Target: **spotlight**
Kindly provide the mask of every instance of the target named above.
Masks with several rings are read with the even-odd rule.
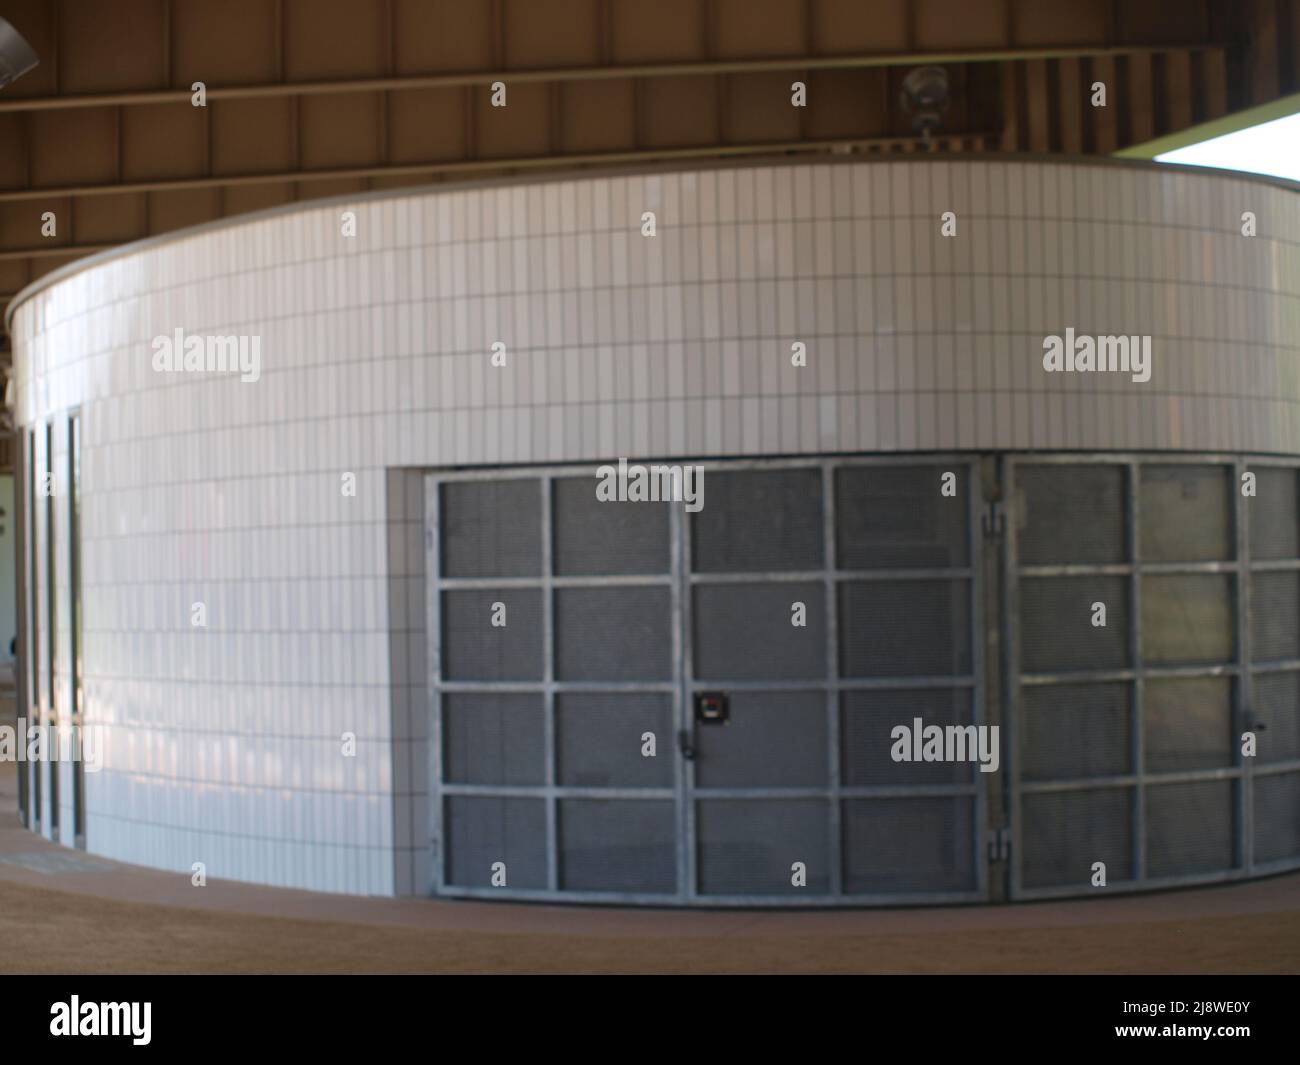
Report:
[[[913,128],[927,138],[942,127],[942,115],[949,105],[949,85],[946,70],[937,66],[925,66],[912,69],[906,76],[902,84],[900,95],[900,105],[904,112],[913,115]]]
[[[39,64],[39,58],[27,42],[9,22],[0,17],[0,88],[3,88]]]

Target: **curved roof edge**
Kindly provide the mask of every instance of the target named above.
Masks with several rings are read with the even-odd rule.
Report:
[[[649,166],[603,167],[452,182],[438,182],[295,201],[238,215],[232,215],[136,240],[74,260],[28,284],[16,293],[5,308],[4,323],[12,337],[12,317],[19,306],[34,295],[77,274],[114,259],[214,231],[246,225],[290,213],[338,205],[365,203],[448,192],[664,173],[682,173],[752,168],[777,165],[834,165],[869,162],[883,165],[927,161],[954,163],[964,162],[1043,163],[1077,167],[1088,166],[1117,167],[1171,173],[1183,172],[1207,176],[1229,177],[1300,192],[1300,182],[1256,173],[1120,157],[1025,153],[974,152],[957,154],[785,154],[750,156],[740,159],[702,160],[690,166],[674,161]]]

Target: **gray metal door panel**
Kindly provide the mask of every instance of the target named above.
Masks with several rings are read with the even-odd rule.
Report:
[[[1237,879],[1296,865],[1300,850],[1300,746],[1287,735],[1300,721],[1300,652],[1295,620],[1300,594],[1282,583],[1300,578],[1297,544],[1297,465],[1294,461],[1229,455],[1147,456],[1106,454],[1004,457],[1002,481],[1009,511],[1004,553],[1005,714],[1010,730],[1011,896],[1033,898],[1131,890]],[[1261,755],[1247,758],[1241,746],[1244,732],[1257,731]],[[1241,489],[1247,471],[1257,474],[1260,492],[1248,497]],[[1093,625],[1094,602],[1107,604],[1106,630]],[[1105,863],[1106,887],[1092,885],[1097,862]]]
[[[706,462],[706,508],[692,517],[679,505],[594,503],[594,465],[429,474],[427,498],[431,721],[430,770],[436,892],[449,895],[711,905],[857,905],[906,901],[976,901],[988,893],[983,844],[987,779],[969,766],[899,765],[887,759],[889,728],[917,716],[984,724],[983,631],[976,466],[970,458]],[[733,713],[729,726],[696,725],[692,710],[697,691],[725,690]],[[960,497],[937,506],[941,471],[956,473]],[[484,621],[496,603],[505,607],[507,624],[494,633]],[[656,738],[657,757],[643,758],[639,744],[648,733]],[[805,626],[789,624],[794,600],[806,606]],[[794,861],[807,866],[806,887],[791,883]],[[496,861],[505,862],[505,885],[490,882]]]
[[[861,905],[902,901],[973,901],[987,897],[983,839],[986,781],[968,765],[936,782],[929,764],[898,765],[888,759],[890,728],[913,720],[898,713],[960,704],[973,724],[983,724],[981,575],[975,565],[979,485],[972,459],[900,458],[711,464],[705,509],[682,525],[687,580],[683,705],[689,713],[698,693],[718,691],[730,695],[730,724],[688,723],[695,759],[687,763],[685,805],[694,891],[686,901],[731,905]],[[944,470],[957,474],[958,495],[945,506],[939,479]],[[856,769],[873,758],[895,771],[878,780]],[[790,625],[794,602],[807,609],[802,628]],[[795,862],[803,863],[807,886],[791,885]]]

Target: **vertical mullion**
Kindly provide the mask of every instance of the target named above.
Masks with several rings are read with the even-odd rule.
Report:
[[[28,566],[30,593],[29,613],[31,638],[29,667],[31,680],[31,699],[28,709],[29,726],[43,724],[41,669],[41,655],[42,651],[40,606],[42,601],[39,544],[38,474],[38,438],[34,427],[27,431],[29,512],[28,517],[28,556],[25,560]],[[42,835],[47,821],[44,809],[43,767],[39,759],[31,769],[33,830]]]
[[[978,503],[982,501],[982,493],[976,491],[981,475],[979,460],[974,460],[965,466],[968,522],[967,546],[970,577],[966,579],[966,591],[969,598],[971,669],[972,678],[971,705],[972,720],[977,728],[988,728],[985,700],[985,642],[987,638],[983,593],[984,541],[980,530]],[[975,788],[972,813],[974,841],[972,851],[977,891],[983,898],[988,898],[988,851],[984,843],[988,826],[987,775],[977,767],[972,767]]]
[[[80,520],[79,509],[80,475],[79,462],[81,425],[80,410],[70,412],[67,424],[68,521],[69,623],[69,720],[76,731],[70,734],[77,737],[84,735],[84,723],[81,709],[82,697],[80,671],[81,642],[79,628],[81,619],[80,586]],[[71,768],[73,799],[73,846],[85,849],[84,801],[84,761],[76,756]],[[73,754],[79,750],[80,739],[73,739]]]
[[[1131,717],[1133,732],[1131,739],[1135,785],[1132,822],[1133,838],[1131,842],[1133,879],[1138,882],[1146,879],[1145,815],[1146,798],[1144,714],[1145,670],[1142,654],[1141,587],[1142,572],[1140,542],[1140,471],[1136,461],[1127,464],[1127,534],[1129,538],[1130,580],[1130,656],[1134,674]]]
[[[1241,730],[1253,730],[1254,725],[1251,628],[1253,608],[1251,582],[1251,562],[1249,506],[1241,490],[1242,480],[1247,464],[1239,459],[1234,468],[1232,490],[1234,498],[1236,550],[1236,619],[1238,675],[1235,690],[1236,727],[1232,730],[1231,739],[1240,773],[1235,806],[1236,856],[1238,867],[1249,873],[1254,869],[1253,759],[1242,756],[1239,739]]]
[[[57,659],[57,625],[56,496],[57,485],[55,469],[53,418],[45,422],[45,468],[49,478],[49,490],[45,498],[45,561],[47,590],[46,603],[49,636],[47,661],[48,717],[49,726],[53,733],[50,737],[51,751],[56,751],[60,724],[58,692]],[[57,843],[61,842],[60,777],[61,760],[57,757],[50,757],[49,764],[50,821],[51,839]]]
[[[14,481],[17,604],[16,608],[18,657],[15,666],[17,716],[25,723],[30,717],[31,693],[30,669],[31,653],[31,632],[29,619],[30,591],[30,569],[27,562],[28,540],[28,511],[32,505],[27,486],[30,481],[30,457],[27,446],[27,432],[20,428],[15,431],[14,440],[17,462]],[[19,757],[17,763],[20,823],[30,830],[32,825],[29,764],[27,758]]]
[[[690,895],[689,864],[689,844],[685,812],[688,799],[686,787],[686,761],[680,750],[679,738],[688,728],[687,716],[691,705],[683,690],[684,677],[685,612],[683,606],[682,526],[685,522],[684,507],[672,506],[669,510],[671,597],[670,602],[673,676],[675,680],[673,702],[671,747],[674,770],[674,823],[677,897],[682,902]]]
[[[1010,457],[1003,459],[1002,498],[1007,502],[1002,551],[1003,568],[1001,601],[1002,615],[1000,633],[1002,644],[1003,720],[1008,729],[1008,759],[1011,838],[1011,850],[1009,895],[1013,900],[1020,897],[1022,889],[1023,847],[1021,805],[1020,742],[1021,715],[1020,652],[1021,618],[1019,600],[1019,568],[1016,505],[1015,460]]]
[[[821,462],[822,483],[824,560],[823,582],[825,605],[827,681],[826,696],[828,750],[829,840],[829,890],[832,896],[843,896],[843,880],[840,730],[837,583],[834,575],[838,569],[835,544],[836,510],[834,479],[835,470],[832,463],[825,461]]]
[[[683,874],[687,901],[695,900],[698,892],[698,845],[696,840],[695,763],[694,758],[686,758],[680,748],[688,745],[694,748],[693,695],[693,586],[690,579],[692,570],[691,543],[691,520],[683,513],[680,518],[680,539],[679,543],[682,597],[682,662],[681,687],[683,706],[678,760],[682,770],[684,803],[683,844],[685,859]]]
[[[543,677],[545,705],[544,718],[544,757],[547,848],[547,885],[551,893],[558,890],[559,872],[556,780],[554,632],[553,544],[552,511],[552,474],[546,473],[540,479],[541,498],[543,598]]]
[[[444,828],[442,733],[443,706],[442,683],[441,551],[440,498],[443,482],[438,477],[427,477],[426,482],[425,501],[426,525],[426,616],[429,630],[426,637],[428,653],[429,703],[425,711],[431,714],[429,752],[430,811],[432,878],[435,893],[440,893],[446,889],[446,852]]]

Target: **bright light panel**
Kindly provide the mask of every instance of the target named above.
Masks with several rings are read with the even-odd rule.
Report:
[[[1202,166],[1270,175],[1300,181],[1300,113],[1297,113],[1155,156],[1157,162]]]

